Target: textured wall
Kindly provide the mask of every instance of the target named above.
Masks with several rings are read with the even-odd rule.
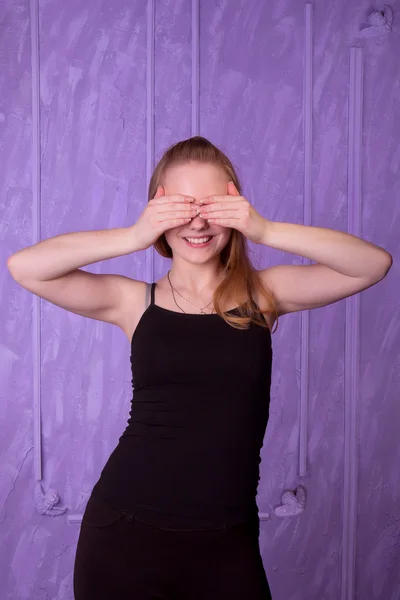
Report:
[[[88,320],[36,299],[12,280],[5,266],[8,255],[36,241],[35,219],[39,216],[41,239],[71,231],[132,225],[144,208],[152,164],[169,144],[200,132],[229,153],[243,182],[245,195],[267,219],[303,223],[304,169],[303,97],[305,5],[294,0],[265,3],[254,0],[223,2],[201,0],[197,22],[189,2],[157,2],[153,30],[146,3],[123,0],[39,0],[40,27],[41,191],[40,205],[32,192],[32,124],[30,14],[29,0],[4,0],[0,7],[0,169],[2,256],[1,382],[0,557],[0,599],[72,599],[72,569],[81,515],[92,488],[127,422],[131,390],[128,341],[121,331],[110,325]],[[360,319],[357,414],[358,479],[345,488],[358,492],[354,575],[349,562],[342,563],[346,524],[344,487],[346,423],[345,419],[346,301],[310,313],[308,410],[307,469],[305,477],[298,477],[301,314],[284,315],[273,338],[274,358],[270,420],[262,454],[259,508],[272,517],[262,522],[260,544],[274,600],[398,600],[400,596],[400,447],[398,442],[400,366],[398,281],[399,193],[399,48],[398,25],[387,38],[359,38],[370,8],[366,1],[314,3],[312,225],[347,230],[348,206],[349,48],[364,47],[364,92],[361,236],[391,252],[395,261],[388,278],[360,295]],[[163,276],[169,263],[147,251],[86,267],[93,272],[115,272],[145,280]],[[294,489],[300,482],[307,488],[307,508],[299,517],[280,519],[272,513],[284,488]],[[40,514],[35,478],[42,478],[43,491],[56,490],[60,496],[61,515]],[[255,264],[301,263],[301,258],[253,245]],[[196,32],[199,31],[199,63],[192,62]],[[154,66],[148,61],[149,54],[154,36]]]

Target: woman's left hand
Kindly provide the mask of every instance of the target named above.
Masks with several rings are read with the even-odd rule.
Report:
[[[207,197],[200,200],[200,217],[208,220],[209,222],[226,227],[235,228],[253,242],[260,244],[265,239],[267,227],[270,222],[259,214],[249,203],[246,199],[240,195],[233,182],[228,182],[228,195],[219,195]]]

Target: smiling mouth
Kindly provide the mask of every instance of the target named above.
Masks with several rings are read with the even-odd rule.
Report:
[[[209,244],[213,238],[215,236],[203,236],[201,237],[185,237],[183,238],[189,246],[203,247]]]

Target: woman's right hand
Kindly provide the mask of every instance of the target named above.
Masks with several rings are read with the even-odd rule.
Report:
[[[158,238],[168,229],[185,225],[198,214],[199,210],[193,203],[195,199],[190,197],[179,194],[175,194],[170,196],[164,196],[164,190],[163,186],[158,186],[156,194],[149,202],[137,221],[132,227],[133,231],[141,249],[146,249],[155,243]]]

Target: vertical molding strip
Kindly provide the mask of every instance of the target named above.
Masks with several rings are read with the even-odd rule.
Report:
[[[31,81],[32,103],[32,224],[32,244],[38,243],[41,237],[40,218],[41,188],[41,151],[40,128],[40,68],[39,45],[39,13],[38,0],[30,0],[31,48]],[[33,300],[32,354],[33,358],[33,425],[34,461],[34,476],[36,482],[42,480],[41,433],[41,330],[40,326],[41,316],[41,299],[34,295]]]
[[[155,116],[155,9],[154,0],[147,0],[147,55],[146,59],[147,75],[147,89],[146,108],[147,112],[146,125],[147,140],[146,143],[146,167],[147,189],[149,184],[154,166],[155,150],[154,152],[155,144],[154,134],[155,126],[154,122]],[[153,282],[154,278],[154,250],[152,244],[146,251],[146,278],[147,282]],[[146,203],[147,201],[147,192],[146,194]]]
[[[358,434],[357,411],[359,387],[359,342],[360,320],[360,295],[356,295],[346,299],[345,364],[344,465],[343,518],[342,547],[342,575],[341,600],[354,600],[355,596],[356,527],[357,521],[357,498],[358,468],[357,445]],[[348,233],[361,237],[361,181],[363,90],[363,57],[361,48],[350,48],[350,55],[349,138],[348,167]]]
[[[200,101],[199,97],[200,89],[199,91],[200,81],[200,56],[199,52],[200,42],[200,31],[199,0],[192,0],[192,105],[191,124],[192,136],[199,135],[200,127],[200,114],[199,105]]]
[[[35,485],[33,498],[36,510],[41,514],[51,516],[61,515],[66,511],[66,507],[57,507],[60,497],[56,490],[52,489],[45,491],[41,483],[43,476],[42,460],[41,391],[41,297],[33,295],[32,353],[33,359],[33,462]],[[31,67],[32,121],[32,243],[36,245],[41,239],[41,130],[40,107],[40,51],[39,28],[39,0],[30,0]]]
[[[304,100],[303,104],[304,134],[304,186],[303,225],[311,225],[312,201],[312,120],[313,104],[312,100],[313,80],[313,6],[310,2],[305,7],[305,38],[304,61]],[[300,312],[300,322],[301,332],[300,341],[301,345],[300,356],[300,399],[299,422],[299,463],[298,468],[300,477],[305,476],[307,471],[308,422],[309,378],[310,335],[309,330],[310,325],[309,310]],[[311,264],[309,259],[302,257],[302,264]]]

